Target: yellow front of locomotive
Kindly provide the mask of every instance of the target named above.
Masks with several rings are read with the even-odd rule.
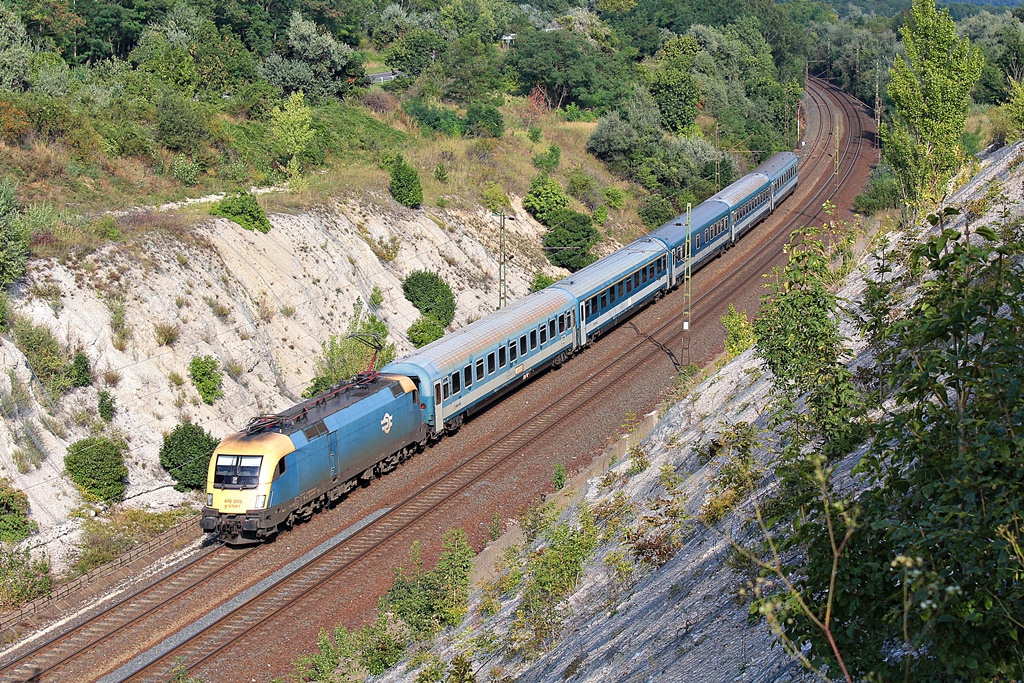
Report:
[[[225,438],[213,452],[208,469],[205,504],[199,526],[206,532],[218,532],[222,540],[233,545],[259,542],[272,533],[276,524],[271,525],[269,515],[265,514],[270,496],[273,474],[284,457],[296,449],[288,436],[273,432],[264,432],[251,435],[238,433]]]

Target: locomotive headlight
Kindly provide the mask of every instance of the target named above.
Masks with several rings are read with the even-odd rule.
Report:
[[[266,495],[258,495],[256,498],[255,508],[260,509],[265,507],[266,501]]]
[[[208,507],[212,507],[214,503],[214,497],[213,493],[207,493],[206,496],[206,503]]]

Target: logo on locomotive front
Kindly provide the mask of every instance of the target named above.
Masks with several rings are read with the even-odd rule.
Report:
[[[392,415],[386,412],[380,423],[382,427],[382,431],[386,434],[389,433],[393,425],[394,420]]]

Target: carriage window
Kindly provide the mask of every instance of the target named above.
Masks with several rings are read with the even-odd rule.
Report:
[[[258,483],[262,456],[217,455],[214,479],[214,488],[229,489],[237,489],[254,488]]]
[[[619,282],[617,286],[617,295],[620,299],[623,295],[623,283]]]
[[[548,325],[548,335],[550,338],[554,338],[556,333],[555,332],[555,319],[550,319]]]
[[[547,326],[543,324],[539,327],[540,335],[540,344],[543,345],[547,340]]]
[[[526,335],[520,336],[519,344],[519,348],[520,356],[525,356],[527,353],[527,339]]]
[[[477,381],[483,379],[484,375],[484,363],[483,359],[476,361],[476,377]]]
[[[537,348],[537,330],[535,329],[530,331],[529,335],[530,337],[530,349],[533,350]]]
[[[461,381],[460,383],[461,376],[459,371],[455,371],[457,372],[452,373],[451,377],[452,393],[455,394],[461,392]]]
[[[558,330],[559,334],[564,333],[565,329],[565,318],[564,314],[558,317]]]
[[[506,355],[506,346],[501,346],[498,350],[498,363],[499,367],[505,367],[507,362]]]
[[[645,283],[648,281],[648,270],[645,268],[642,272],[642,282]],[[651,269],[653,270],[654,266],[652,264]]]
[[[490,352],[487,357],[487,370],[488,374],[493,374],[496,368],[495,359],[495,352]]]
[[[633,282],[633,278],[627,278],[625,282],[626,287],[625,288],[626,295],[632,291]],[[621,283],[620,286],[621,288]]]
[[[510,361],[515,362],[518,357],[517,349],[517,345],[515,341],[509,342],[509,347]]]
[[[602,292],[600,296],[600,307],[603,311],[607,306],[607,294],[606,292]]]
[[[566,318],[567,318],[566,322],[567,328],[572,329],[574,322],[573,323],[574,318],[573,313],[572,311],[568,312]]]
[[[449,382],[446,377],[442,382],[443,397],[446,401],[450,397],[451,393],[450,392],[450,387]]]
[[[441,394],[441,383],[437,382],[434,386],[435,394],[435,404],[440,404],[442,399]]]
[[[464,369],[464,382],[466,387],[468,388],[472,385],[473,381],[472,372],[472,365],[467,365]]]

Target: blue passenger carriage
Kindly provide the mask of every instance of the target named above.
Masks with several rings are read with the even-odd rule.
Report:
[[[548,288],[526,297],[484,318],[455,331],[413,353],[388,364],[382,371],[409,376],[422,389],[424,409],[423,420],[437,434],[456,431],[467,416],[530,377],[534,373],[551,365],[559,366],[576,351],[576,333],[575,298],[565,291]]]
[[[685,214],[681,215],[652,232],[650,236],[664,242],[671,254],[671,266],[670,281],[674,284],[680,283],[685,274],[687,253],[687,238],[691,239],[690,248],[691,269],[695,271],[731,243],[731,235],[729,219],[730,205],[718,200],[708,200],[692,209],[689,223]]]
[[[669,288],[667,251],[664,243],[660,240],[645,236],[554,284],[549,289],[561,290],[571,295],[578,303],[579,326],[577,344],[583,346],[636,311],[645,304],[664,293]]]
[[[774,155],[756,168],[753,172],[764,174],[771,181],[772,205],[772,212],[796,188],[798,181],[798,160],[794,152],[782,152]]]

